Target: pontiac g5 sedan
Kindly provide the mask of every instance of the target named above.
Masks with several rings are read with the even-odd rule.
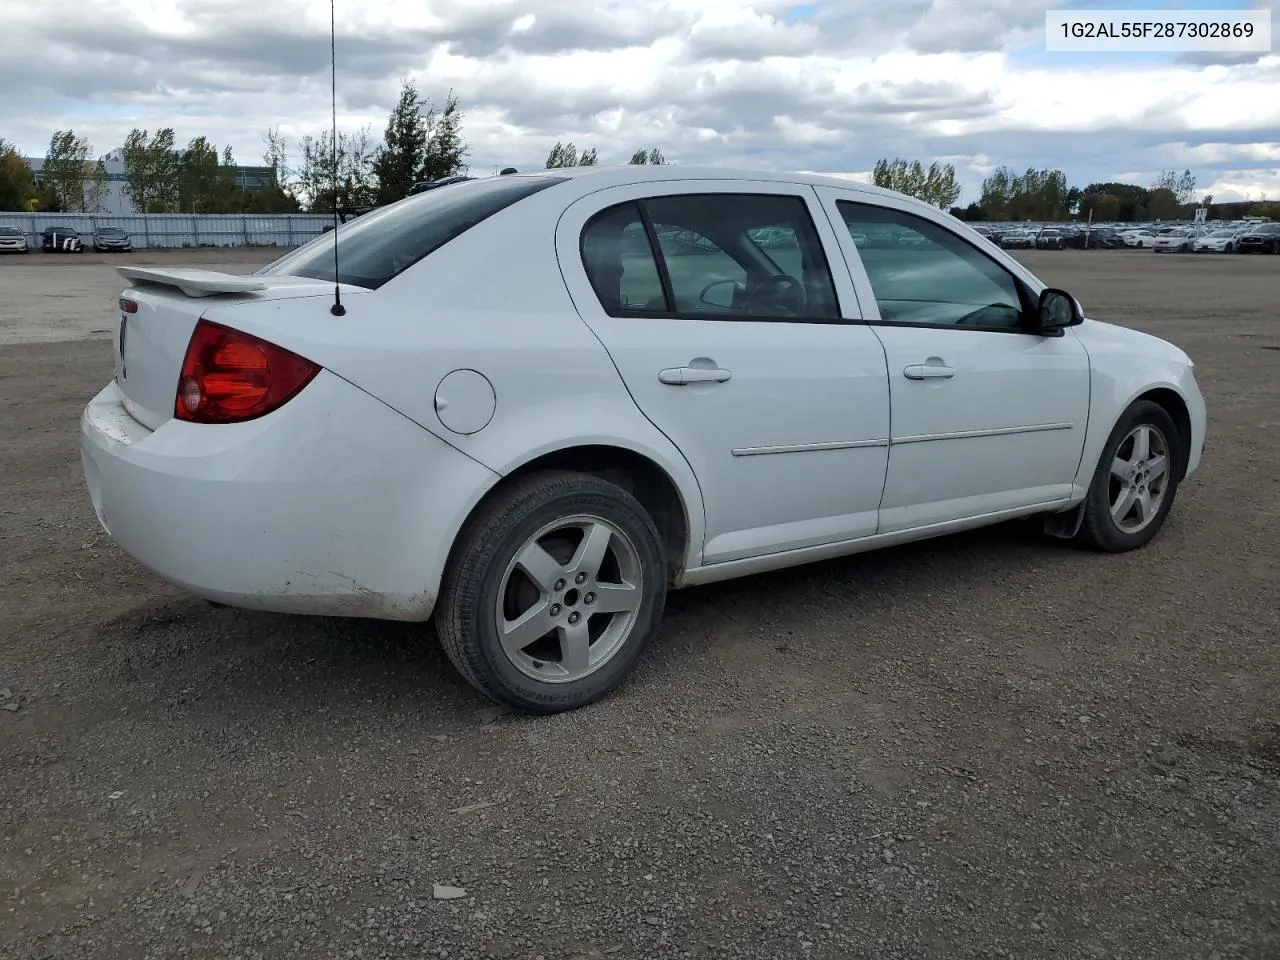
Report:
[[[122,268],[114,376],[83,411],[81,448],[84,474],[100,524],[125,551],[170,583],[215,602],[259,610],[433,622],[450,660],[483,694],[531,712],[566,711],[600,698],[624,681],[659,628],[668,591],[1026,517],[1040,517],[1047,533],[1112,553],[1141,547],[1160,531],[1180,485],[1201,463],[1206,411],[1188,355],[1159,338],[1084,317],[1081,305],[947,214],[909,197],[840,179],[712,169],[631,166],[544,171],[452,183],[376,210],[246,276],[186,269]]]

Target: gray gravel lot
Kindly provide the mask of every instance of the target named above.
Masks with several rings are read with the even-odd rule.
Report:
[[[674,595],[663,636],[633,681],[611,698],[571,715],[527,720],[494,710],[455,677],[424,627],[239,613],[191,600],[137,568],[101,534],[82,489],[75,430],[81,406],[109,377],[115,258],[35,256],[0,262],[0,534],[0,958],[432,957],[465,958],[1100,958],[1270,960],[1280,956],[1280,347],[1280,257],[1157,256],[1141,251],[1026,252],[1023,256],[1047,281],[1074,291],[1094,315],[1169,337],[1194,355],[1212,416],[1204,468],[1183,489],[1165,532],[1144,551],[1110,558],[1064,547],[1024,523]],[[229,262],[246,272],[269,252],[200,253],[180,262]]]

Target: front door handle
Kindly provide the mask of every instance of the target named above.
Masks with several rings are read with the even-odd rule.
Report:
[[[732,375],[730,371],[721,368],[687,367],[668,368],[660,370],[658,376],[661,383],[672,385],[681,385],[693,383],[722,383],[728,381]]]
[[[903,372],[906,378],[915,380],[936,379],[947,379],[954,376],[955,369],[936,358],[931,358],[928,363],[908,365]]]

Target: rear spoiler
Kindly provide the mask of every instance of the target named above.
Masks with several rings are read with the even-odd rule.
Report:
[[[178,289],[188,297],[199,298],[225,294],[252,293],[267,290],[267,283],[250,276],[236,275],[202,269],[137,267],[117,267],[119,274],[127,280],[162,285]]]

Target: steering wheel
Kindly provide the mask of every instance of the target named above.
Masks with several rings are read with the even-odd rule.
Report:
[[[782,311],[784,316],[803,316],[808,305],[807,292],[803,282],[787,274],[775,274],[767,277],[750,287],[743,302],[743,313],[751,315],[753,302],[762,291],[767,293],[762,305],[770,306]],[[793,301],[788,304],[787,299]]]

